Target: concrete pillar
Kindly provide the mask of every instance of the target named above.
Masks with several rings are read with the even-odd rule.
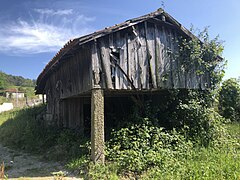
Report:
[[[91,159],[95,162],[100,163],[104,163],[105,159],[104,150],[104,107],[104,94],[103,90],[99,89],[94,89],[92,90],[91,101]]]

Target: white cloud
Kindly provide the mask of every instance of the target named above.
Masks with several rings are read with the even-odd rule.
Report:
[[[19,19],[14,22],[10,22],[0,27],[0,51],[17,55],[26,54],[35,54],[45,52],[56,52],[70,39],[82,36],[94,30],[88,26],[87,27],[87,23],[95,19],[91,17],[87,17],[83,15],[78,15],[74,14],[72,10],[62,10],[38,9],[39,13],[41,12],[42,16],[32,16],[32,18],[27,20]],[[62,18],[58,18],[52,15],[57,15],[61,15]],[[67,18],[63,17],[67,14]]]
[[[41,14],[54,15],[68,15],[73,14],[73,10],[71,9],[56,10],[48,9],[34,9],[34,11]]]

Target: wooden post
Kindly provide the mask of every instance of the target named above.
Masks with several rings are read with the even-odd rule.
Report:
[[[42,94],[42,98],[43,102],[42,100],[43,104],[45,104],[45,100],[44,97],[45,99],[44,94]]]
[[[83,109],[84,103],[83,102],[83,98],[80,98],[80,102],[79,106],[80,110],[79,125],[79,130],[81,135],[84,136],[84,113]]]
[[[94,89],[92,90],[91,101],[91,159],[96,163],[104,163],[105,159],[104,150],[104,91],[101,89]]]

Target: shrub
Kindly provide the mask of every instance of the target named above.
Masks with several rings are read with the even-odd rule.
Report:
[[[108,142],[107,147],[107,157],[109,161],[117,162],[120,169],[137,173],[143,172],[149,168],[157,166],[157,167],[161,167],[165,163],[169,157],[180,156],[187,152],[190,147],[192,147],[192,142],[186,141],[184,136],[179,134],[175,131],[166,131],[160,127],[153,126],[149,119],[145,118],[143,123],[139,124],[134,124],[130,126],[125,128],[121,128],[120,130],[112,132],[112,139]]]
[[[222,126],[222,122],[225,120],[212,108],[203,107],[198,101],[192,100],[187,103],[181,103],[177,106],[176,110],[171,116],[172,120],[176,123],[176,128],[181,129],[182,133],[185,134],[185,137],[199,144],[199,145],[208,146],[210,142],[218,138],[221,134],[223,130]]]
[[[223,82],[219,92],[219,113],[226,118],[232,120],[232,121],[237,120],[235,121],[240,121],[240,85],[238,81],[236,79],[232,78]]]

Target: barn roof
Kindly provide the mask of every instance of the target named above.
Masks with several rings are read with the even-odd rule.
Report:
[[[111,27],[106,27],[105,29],[97,31],[93,33],[77,38],[68,41],[51,60],[46,66],[41,73],[37,79],[36,92],[37,93],[43,93],[47,78],[53,71],[55,69],[59,66],[61,61],[62,61],[73,54],[71,53],[78,47],[86,43],[104,36],[112,33],[118,31],[125,29],[132,26],[143,22],[149,20],[157,21],[158,23],[162,23],[176,29],[180,31],[181,33],[193,38],[195,36],[178,22],[171,16],[162,9],[161,8],[156,11],[140,17],[131,19],[119,24],[117,24]],[[164,20],[155,17],[160,17],[158,16],[163,16],[166,20],[165,22]]]

